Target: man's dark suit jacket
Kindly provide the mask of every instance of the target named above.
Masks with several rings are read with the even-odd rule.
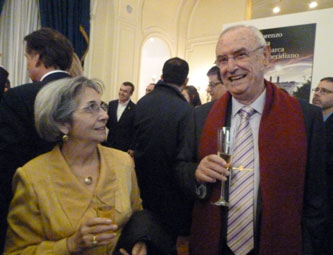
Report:
[[[134,156],[139,187],[143,201],[143,207],[155,213],[173,236],[184,235],[189,234],[191,219],[192,200],[187,199],[175,182],[174,169],[175,160],[180,147],[184,140],[187,125],[192,109],[178,89],[165,83],[159,82],[153,91],[145,96],[137,103],[135,123],[136,135],[136,144]]]
[[[109,119],[106,125],[109,130],[109,132],[107,137],[107,141],[106,145],[110,147],[118,149],[126,152],[134,147],[133,141],[134,137],[134,127],[135,109],[136,105],[130,100],[126,108],[118,121],[117,120],[117,112],[118,104],[119,100],[114,100],[109,102],[108,111]]]
[[[189,122],[188,132],[186,134],[185,142],[180,152],[177,157],[177,164],[176,171],[178,184],[184,189],[183,191],[190,197],[198,197],[197,184],[195,180],[195,171],[199,163],[199,154],[198,156],[201,135],[204,124],[209,112],[207,109],[200,109],[200,107],[195,109]],[[302,101],[300,101],[301,107],[303,112],[305,123],[308,146],[308,154],[306,174],[307,178],[305,183],[304,194],[305,194],[304,201],[312,201],[307,204],[323,204],[324,196],[321,201],[316,201],[317,198],[312,196],[311,187],[316,187],[325,185],[325,181],[318,183],[312,179],[317,180],[321,178],[311,178],[312,175],[320,174],[324,168],[322,157],[322,145],[324,142],[321,135],[322,131],[321,113],[319,108]],[[303,241],[305,252],[304,254],[324,254],[318,244],[322,244],[322,240],[318,240],[322,237],[322,228],[317,226],[322,224],[324,218],[316,219],[310,219],[303,217],[302,221],[303,225],[307,225],[307,228],[303,227]],[[255,254],[259,254],[258,252],[260,242],[259,237],[260,231],[259,226],[261,211],[260,193],[259,195],[257,208],[257,223],[255,229]],[[227,249],[225,244],[221,244],[222,249]],[[318,212],[318,215],[324,215],[324,212]],[[304,213],[308,208],[303,208]],[[228,107],[229,113],[232,107]],[[312,250],[316,248],[316,253]],[[316,247],[313,247],[314,242]]]
[[[188,197],[197,198],[196,190],[192,189],[197,186],[194,178],[194,174],[197,167],[199,163],[199,158],[198,151],[199,153],[200,140],[204,125],[207,117],[210,111],[216,100],[209,102],[204,104],[200,106],[195,107],[189,120],[189,123],[186,134],[186,138],[178,155],[177,156],[177,170],[175,173],[177,177],[176,179],[179,186],[183,188],[185,193]]]
[[[11,181],[16,169],[35,157],[52,149],[55,144],[42,140],[39,136],[34,126],[34,103],[37,93],[43,86],[49,82],[60,79],[70,77],[67,73],[61,72],[48,75],[40,82],[36,82],[23,85],[10,89],[5,93],[0,105],[0,192],[0,239],[0,252],[4,243],[4,237],[7,226],[6,221],[8,207],[12,196],[11,187]]]
[[[8,74],[8,73],[4,68],[0,66],[0,102],[2,97],[3,96],[5,84],[7,80]]]
[[[328,213],[327,244],[328,254],[333,254],[333,241],[332,243],[333,237],[333,114],[331,114],[329,118],[325,121],[326,143],[326,149],[327,169],[326,167],[327,172],[327,176],[328,196]]]

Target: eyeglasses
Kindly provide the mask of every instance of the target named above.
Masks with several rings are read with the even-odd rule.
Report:
[[[223,83],[219,81],[217,82],[212,82],[208,83],[208,87],[211,89],[215,88],[217,85],[223,84]]]
[[[317,87],[318,88],[312,89],[313,92],[317,92],[322,95],[327,95],[333,93],[333,91],[329,90],[325,88],[321,88]]]
[[[215,82],[210,82],[208,85],[209,88],[212,89],[216,87],[217,85],[222,84],[224,84],[222,82],[218,82],[214,83]]]
[[[88,106],[87,106],[83,108],[77,110],[82,110],[88,113],[96,115],[100,112],[100,108],[101,109],[106,112],[107,112],[108,108],[108,107],[107,103],[106,103],[102,101],[99,106],[96,102],[89,102]]]
[[[250,58],[250,54],[255,52],[259,50],[264,48],[266,46],[260,46],[251,51],[245,50],[240,50],[234,53],[236,54],[229,56],[226,55],[218,56],[215,62],[215,64],[219,67],[224,67],[228,65],[229,59],[233,59],[237,64],[244,62],[242,61],[246,61]]]

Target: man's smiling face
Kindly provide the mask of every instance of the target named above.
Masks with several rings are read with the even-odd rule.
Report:
[[[269,61],[269,51],[267,46],[261,45],[257,37],[251,29],[242,27],[227,32],[221,36],[217,44],[216,53],[217,58],[216,63],[220,69],[222,80],[225,85],[232,95],[240,102],[244,104],[250,104],[261,94],[264,89],[264,74],[265,68]]]

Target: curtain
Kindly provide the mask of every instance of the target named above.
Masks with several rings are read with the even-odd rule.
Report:
[[[41,19],[41,23],[42,27],[50,27],[62,33],[72,42],[74,50],[81,60],[83,61],[88,49],[89,41],[90,19],[90,0],[39,0],[40,13]]]
[[[94,36],[96,29],[96,23],[95,25],[96,16],[97,2],[100,0],[90,0],[90,24],[89,39],[89,43],[90,45],[94,45]],[[86,55],[84,61],[84,72],[83,72],[85,76],[90,77],[92,76],[93,56],[93,51],[91,50],[89,50]]]
[[[26,0],[24,1],[5,1],[0,17],[0,53],[2,54],[0,63],[9,71],[9,78],[12,87],[29,82],[29,75],[26,66],[26,60],[24,56],[25,45],[24,44],[24,37],[34,31],[40,29],[39,10],[37,0]]]
[[[0,0],[0,16],[1,14],[1,13],[5,0]]]

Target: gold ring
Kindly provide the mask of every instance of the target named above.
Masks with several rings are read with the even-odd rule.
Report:
[[[92,245],[94,246],[98,245],[98,240],[97,242],[96,237],[97,236],[93,235]]]

